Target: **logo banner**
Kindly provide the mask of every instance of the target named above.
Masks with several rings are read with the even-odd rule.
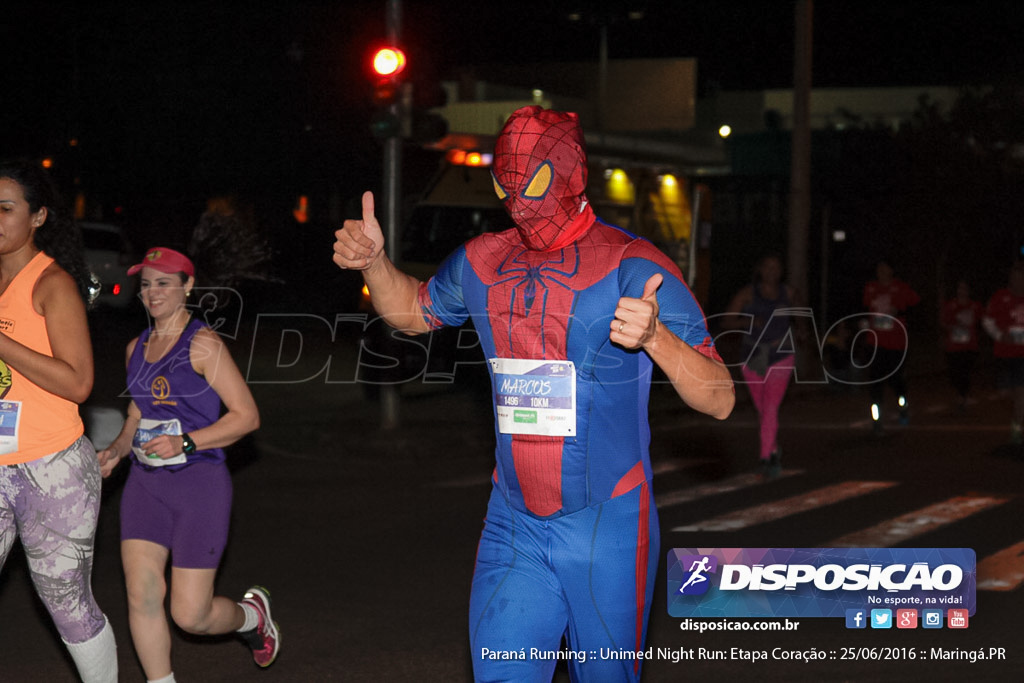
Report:
[[[675,617],[844,617],[853,609],[962,609],[974,616],[976,604],[976,556],[973,549],[963,548],[676,548],[669,551],[667,565],[668,613]]]

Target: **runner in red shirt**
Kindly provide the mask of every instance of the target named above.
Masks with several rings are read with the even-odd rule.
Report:
[[[1011,269],[1008,288],[997,291],[989,300],[982,325],[994,340],[993,353],[997,362],[997,380],[1000,387],[1011,389],[1013,394],[1013,410],[1011,426],[1011,443],[1022,444],[1022,424],[1024,420],[1024,262],[1018,261]]]
[[[891,264],[884,260],[878,262],[876,270],[877,279],[867,283],[864,289],[863,304],[871,314],[867,328],[874,334],[867,335],[869,343],[874,342],[874,354],[870,364],[872,414],[873,426],[877,433],[882,429],[882,405],[884,390],[884,383],[887,379],[897,397],[900,423],[906,425],[909,419],[909,408],[904,370],[908,344],[908,336],[905,316],[907,309],[919,303],[920,297],[907,283],[895,277]]]

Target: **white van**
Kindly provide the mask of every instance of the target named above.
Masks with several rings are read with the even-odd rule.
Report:
[[[127,274],[127,269],[135,262],[120,227],[111,224],[91,222],[80,222],[79,226],[82,233],[85,250],[86,263],[101,288],[95,304],[115,308],[127,308],[135,299],[135,278],[130,278]]]

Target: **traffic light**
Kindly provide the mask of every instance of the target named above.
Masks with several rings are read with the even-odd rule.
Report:
[[[399,76],[405,67],[406,59],[403,51],[395,46],[386,46],[375,51],[372,57],[371,64],[374,80],[372,98],[376,111],[371,122],[371,130],[374,136],[380,139],[384,139],[401,136],[403,132],[403,108],[400,96],[401,82]]]
[[[429,144],[438,141],[447,134],[448,126],[447,121],[439,115],[431,112],[413,97],[413,83],[401,75],[407,66],[406,56],[399,47],[387,46],[374,51],[371,64],[374,76],[373,100],[376,110],[371,123],[371,132],[379,139],[401,137],[420,144]],[[430,89],[422,85],[417,88],[421,97]]]

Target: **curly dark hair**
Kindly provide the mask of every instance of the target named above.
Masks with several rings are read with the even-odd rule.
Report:
[[[90,304],[95,295],[91,274],[86,264],[82,234],[70,211],[63,202],[61,196],[48,172],[39,163],[21,159],[0,161],[0,178],[9,178],[20,185],[31,212],[35,213],[43,207],[47,209],[46,221],[35,230],[34,245],[54,259],[75,281],[86,305]]]

